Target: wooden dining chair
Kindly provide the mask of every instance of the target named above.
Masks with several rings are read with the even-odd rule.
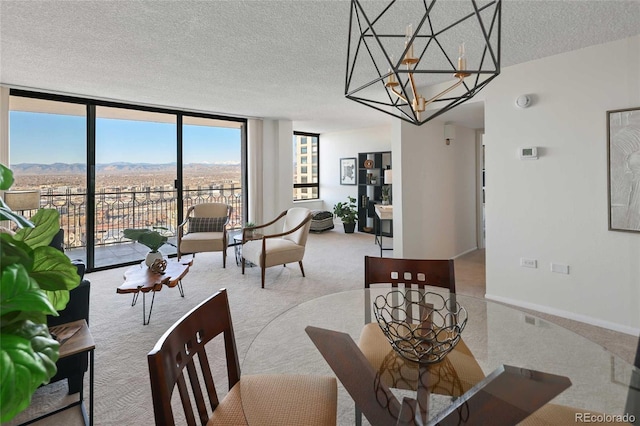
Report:
[[[333,377],[302,375],[250,375],[241,377],[240,368],[226,290],[222,289],[191,310],[166,331],[148,355],[148,361],[155,419],[156,425],[175,425],[174,408],[171,401],[173,392],[177,386],[187,425],[256,425],[273,426],[298,424],[302,425],[335,426],[337,413],[337,380]],[[219,399],[205,346],[220,334],[224,339],[225,357],[229,391],[223,399]],[[222,342],[218,338],[212,345]]]
[[[462,338],[455,347],[442,361],[428,365],[428,377],[421,377],[420,364],[406,360],[393,349],[377,322],[371,322],[372,304],[370,298],[365,297],[365,323],[358,342],[358,346],[383,382],[392,388],[416,390],[420,382],[427,381],[430,393],[459,397],[485,378],[483,370]],[[449,303],[455,304],[455,277],[453,260],[409,259],[374,257],[365,256],[365,272],[364,287],[369,288],[382,286],[394,289],[401,287],[408,289],[427,289],[432,286],[449,290]],[[356,412],[356,422],[360,422],[360,415]]]

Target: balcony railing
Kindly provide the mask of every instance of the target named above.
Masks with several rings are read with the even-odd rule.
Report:
[[[167,228],[166,235],[174,238],[177,234],[177,191],[151,188],[132,191],[118,188],[96,191],[95,214],[95,246],[104,246],[131,242],[122,235],[125,228],[138,228],[161,227]],[[54,208],[60,212],[60,225],[65,231],[65,249],[76,249],[86,247],[87,197],[86,190],[78,190],[66,189],[62,191],[51,189],[41,190],[41,208]],[[243,199],[242,188],[232,185],[224,187],[186,188],[183,192],[183,205],[184,213],[192,205],[210,202],[224,203],[232,206],[232,213],[227,229],[242,228]],[[24,216],[28,218],[36,211],[25,211]]]

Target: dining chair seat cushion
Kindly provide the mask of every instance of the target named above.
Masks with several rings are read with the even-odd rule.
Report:
[[[273,238],[266,240],[266,249],[268,254],[265,267],[270,267],[276,265],[296,262],[303,258],[305,246],[299,245],[287,239]],[[245,259],[259,266],[263,266],[261,261],[262,245],[262,240],[254,240],[243,243],[242,254]]]
[[[207,426],[248,426],[248,424],[244,414],[243,409],[240,391],[240,382],[237,382],[220,403],[207,423]]]
[[[413,390],[417,389],[420,364],[403,359],[392,347],[376,321],[364,326],[358,342],[358,346],[374,369],[388,386],[393,388]],[[431,393],[456,397],[460,396],[484,379],[485,375],[472,353],[461,338],[454,349],[440,362],[428,365],[429,376],[428,377],[429,389]]]
[[[578,423],[576,415],[580,415],[583,419],[587,417],[596,418],[600,416],[604,419],[604,414],[580,408],[548,403],[536,411],[519,424],[521,426],[544,426],[567,425]],[[615,418],[611,421],[598,421],[597,425],[630,425],[631,423],[620,421],[614,423]]]
[[[222,251],[224,248],[224,237],[223,232],[197,232],[193,233],[188,233],[183,236],[180,243],[180,251],[183,253],[194,253],[212,251]]]
[[[219,425],[230,426],[251,425],[272,426],[291,425],[336,426],[337,398],[337,382],[334,377],[326,376],[300,375],[243,375],[240,380],[222,401],[207,424],[209,426]]]

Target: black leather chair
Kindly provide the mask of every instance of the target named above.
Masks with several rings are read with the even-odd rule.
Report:
[[[84,280],[85,264],[80,260],[71,260],[78,269],[78,273],[81,278],[81,282],[79,286],[70,291],[70,299],[65,309],[59,312],[59,316],[47,316],[47,323],[49,327],[83,319],[89,324],[89,315],[90,281]],[[84,375],[88,368],[88,353],[83,353],[70,356],[60,360],[56,363],[57,369],[57,373],[49,382],[52,383],[60,380],[67,379],[68,381],[69,394],[79,393],[82,388]],[[61,229],[59,233],[55,236],[50,245],[64,252],[64,230]]]

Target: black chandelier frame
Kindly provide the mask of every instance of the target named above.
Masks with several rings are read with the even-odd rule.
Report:
[[[376,23],[398,0],[392,0],[372,21],[368,18],[360,0],[352,0],[351,5],[345,86],[345,97],[382,112],[419,126],[435,118],[472,98],[490,82],[500,74],[501,42],[501,8],[502,0],[494,0],[480,6],[476,0],[469,0],[473,7],[473,12],[467,14],[439,31],[434,32],[430,14],[437,0],[422,0],[425,11],[410,39],[398,59],[394,63],[381,40],[385,38],[405,38],[406,34],[378,34],[373,27]],[[456,26],[476,17],[484,40],[484,45],[478,69],[458,70],[453,59],[445,50],[437,37]],[[465,92],[458,96],[443,97],[450,89],[443,91],[427,103],[446,103],[440,109],[426,109],[423,116],[414,110],[408,101],[410,92],[410,74],[452,74],[460,80]],[[355,88],[351,88],[352,81],[359,54],[368,54],[372,61],[377,75],[374,79]],[[418,65],[422,62],[431,43],[435,43],[446,59],[451,68],[445,69],[418,69]],[[403,59],[416,39],[428,39],[418,58],[414,69],[403,69]],[[381,84],[386,94],[387,101],[366,98],[358,94],[374,84]],[[377,43],[385,58],[389,71],[384,73],[374,57],[370,43]],[[403,99],[394,93],[385,83],[390,76],[394,76],[399,85]],[[360,36],[354,53],[352,51],[353,25],[358,25]],[[490,24],[486,25],[480,13],[491,7],[495,8],[491,15]],[[426,23],[432,32],[428,34],[419,34]],[[474,75],[472,85],[464,78]],[[492,46],[491,37],[496,32],[495,46]],[[487,76],[481,81],[481,76]],[[485,68],[492,64],[490,69]]]

